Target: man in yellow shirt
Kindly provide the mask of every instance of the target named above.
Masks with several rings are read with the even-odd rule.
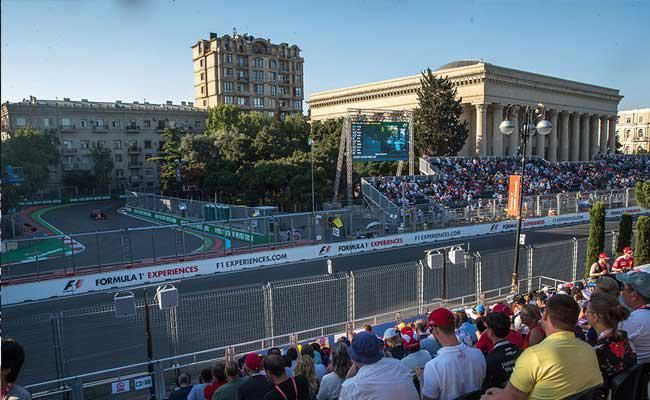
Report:
[[[576,338],[573,329],[577,322],[580,309],[578,304],[569,296],[561,294],[556,294],[547,301],[546,309],[542,319],[542,325],[547,336],[542,342],[525,350],[517,360],[513,372],[505,389],[494,388],[488,389],[482,399],[488,400],[507,399],[524,399],[555,400],[564,398],[603,383],[602,375],[600,371],[597,357],[593,348],[586,343]]]

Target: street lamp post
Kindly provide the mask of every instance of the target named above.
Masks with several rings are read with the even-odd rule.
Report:
[[[514,262],[511,286],[511,292],[515,295],[518,291],[518,283],[519,261],[520,243],[522,220],[523,188],[525,181],[525,175],[526,153],[528,141],[535,133],[544,136],[548,135],[552,129],[552,124],[545,117],[546,112],[543,104],[540,103],[536,105],[523,107],[523,112],[524,116],[519,130],[520,134],[521,178],[519,186],[519,201],[517,215],[517,227],[515,241],[515,249]],[[516,108],[518,112],[521,107],[517,105],[509,105],[506,110],[506,119],[500,124],[499,129],[504,135],[508,136],[514,132],[515,126],[513,122],[509,120],[509,114],[511,109]]]
[[[308,145],[310,146],[311,168],[311,190],[312,212],[312,225],[315,229],[315,199],[314,176],[314,159],[313,152],[314,142],[310,137],[308,140]]]

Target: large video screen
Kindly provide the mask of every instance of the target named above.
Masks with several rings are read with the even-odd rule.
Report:
[[[352,155],[353,161],[365,161],[369,162],[376,161],[391,161],[408,160],[409,156],[409,122],[360,121],[354,121],[352,124]]]

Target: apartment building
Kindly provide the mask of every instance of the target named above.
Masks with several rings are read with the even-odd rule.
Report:
[[[232,35],[224,35],[220,37],[215,33],[211,33],[208,40],[202,39],[192,46],[194,73],[195,101],[197,107],[204,109],[221,104],[234,104],[244,110],[262,112],[272,116],[277,112],[282,116],[292,113],[302,112],[304,96],[303,87],[303,68],[304,60],[301,56],[301,51],[298,46],[285,43],[272,44],[269,39],[257,38],[246,34],[241,35],[236,33]]]
[[[168,127],[177,128],[189,133],[201,133],[205,130],[206,112],[195,107],[192,102],[153,104],[146,102],[138,102],[126,103],[119,100],[112,102],[101,102],[84,99],[77,101],[66,98],[62,100],[43,100],[33,97],[19,102],[2,104],[0,116],[1,133],[4,141],[16,129],[30,127],[34,129],[57,135],[61,148],[61,165],[52,169],[49,183],[49,187],[61,187],[63,180],[63,175],[69,171],[92,168],[91,149],[96,146],[111,149],[114,165],[112,184],[116,190],[132,190],[153,191],[160,188],[158,163],[147,160],[155,156],[162,148],[165,142],[162,132]]]
[[[623,110],[618,113],[618,124],[616,132],[618,139],[623,146],[621,150],[624,154],[646,153],[650,153],[650,108],[643,109]]]

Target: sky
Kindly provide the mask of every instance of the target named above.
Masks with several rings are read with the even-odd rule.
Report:
[[[480,59],[496,65],[619,89],[624,97],[619,106],[620,110],[650,107],[650,0],[586,1],[507,1],[503,0],[447,1],[376,0],[318,1],[119,0],[1,0],[1,101],[19,101],[32,95],[42,99],[68,98],[104,101],[194,101],[191,46],[212,32],[222,35],[233,31],[298,45],[305,60],[304,79],[306,100],[311,93],[416,74],[428,67],[435,69],[448,62],[463,59]]]

